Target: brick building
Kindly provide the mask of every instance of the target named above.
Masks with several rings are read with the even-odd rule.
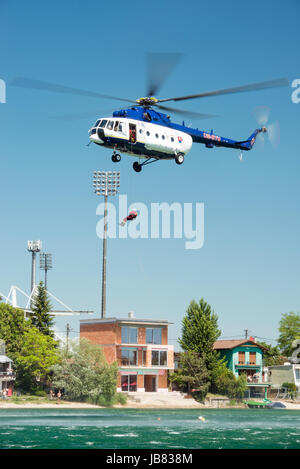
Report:
[[[168,370],[174,370],[174,355],[173,346],[168,344],[168,326],[173,323],[163,320],[141,319],[134,318],[132,313],[128,313],[128,318],[110,318],[88,319],[80,321],[80,337],[90,340],[92,343],[101,345],[108,363],[117,361],[119,369],[117,387],[117,391],[162,392],[168,392]]]

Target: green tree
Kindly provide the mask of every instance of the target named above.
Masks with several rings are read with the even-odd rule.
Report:
[[[49,377],[51,367],[59,361],[58,352],[56,346],[57,345],[53,338],[42,333],[36,327],[32,327],[27,331],[25,332],[22,346],[20,352],[15,355],[14,364],[17,374],[16,381],[16,385],[27,391],[35,391],[38,386],[46,382]]]
[[[274,347],[264,342],[257,342],[258,344],[264,348],[263,355],[263,360],[265,366],[284,365],[282,364],[286,361],[286,357],[285,357],[281,354],[278,346],[274,346]]]
[[[295,339],[300,338],[300,313],[289,312],[291,313],[286,313],[282,315],[279,326],[279,330],[280,334],[277,341],[280,349],[283,355],[287,357],[291,356],[292,352],[293,352],[292,343]]]
[[[0,302],[0,338],[5,342],[6,353],[13,361],[17,353],[18,355],[23,347],[25,333],[29,331],[31,325],[30,321],[27,321],[24,316],[24,311],[22,310]]]
[[[219,367],[215,369],[213,374],[212,381],[212,391],[218,394],[224,395],[234,399],[237,398],[243,397],[244,394],[247,388],[247,380],[246,375],[240,375],[237,379],[232,371],[228,369],[224,363],[221,363]]]
[[[37,293],[33,299],[31,319],[32,325],[38,329],[42,333],[49,336],[54,337],[53,328],[53,324],[54,322],[53,317],[50,316],[50,312],[52,307],[46,290],[42,282],[41,281],[37,288]]]
[[[203,401],[208,391],[210,385],[209,380],[209,373],[205,364],[205,358],[199,356],[195,351],[187,351],[180,355],[178,371],[171,374],[169,378],[171,382],[176,383],[179,388],[184,391],[189,393],[192,392],[196,400]]]
[[[64,394],[67,399],[79,401],[89,401],[95,403],[99,403],[103,397],[107,403],[111,403],[116,394],[117,378],[118,367],[116,362],[110,365],[106,361],[102,349],[99,345],[95,345],[85,339],[81,339],[79,343],[73,343],[71,351],[67,353],[63,351],[61,362],[52,368],[52,385],[56,388],[64,390]]]
[[[208,371],[211,372],[217,365],[219,355],[213,348],[215,342],[221,333],[218,327],[218,317],[211,308],[211,306],[202,299],[197,303],[194,299],[190,304],[187,310],[186,316],[183,318],[182,325],[182,336],[179,342],[184,351],[192,351],[205,359],[205,364]]]

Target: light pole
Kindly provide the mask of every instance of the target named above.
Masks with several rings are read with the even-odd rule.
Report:
[[[104,196],[104,220],[103,243],[103,252],[102,275],[102,293],[101,316],[103,319],[106,315],[106,272],[107,250],[107,200],[108,196],[113,196],[117,194],[120,183],[120,172],[104,171],[94,171],[93,184],[95,194]]]
[[[32,262],[31,283],[31,301],[30,305],[32,305],[32,301],[33,293],[35,288],[36,280],[36,253],[41,251],[42,246],[42,242],[39,240],[32,240],[27,242],[27,250],[32,253]]]
[[[53,265],[52,264],[52,254],[48,253],[40,253],[40,269],[45,271],[45,288],[47,291],[47,274],[48,270],[51,270]]]

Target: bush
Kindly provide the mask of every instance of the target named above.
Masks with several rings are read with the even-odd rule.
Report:
[[[38,391],[37,389],[34,393],[35,396],[40,397],[46,397],[44,398],[48,397],[48,395],[46,391],[38,389]]]
[[[292,400],[293,399],[296,397],[297,393],[297,388],[295,384],[290,382],[285,382],[282,384],[282,388],[286,388],[289,396]]]
[[[221,365],[214,375],[213,382],[212,391],[219,394],[227,396],[232,399],[235,399],[243,396],[247,387],[247,381],[246,376],[242,375],[236,378],[232,371],[230,371],[225,365]]]
[[[121,393],[116,393],[114,396],[100,395],[97,396],[91,403],[101,406],[105,407],[109,407],[118,404],[125,405],[127,402],[127,396]]]
[[[106,361],[101,347],[93,344],[85,339],[81,339],[79,344],[74,344],[70,353],[63,355],[60,363],[52,367],[52,386],[57,389],[64,389],[64,395],[69,400],[87,402],[100,405],[113,405],[116,393],[117,375],[118,368],[116,363],[109,365]]]

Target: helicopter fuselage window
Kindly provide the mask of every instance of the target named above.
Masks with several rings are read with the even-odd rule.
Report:
[[[150,136],[150,132],[148,131],[146,132],[147,136]]]
[[[99,126],[100,127],[104,128],[106,125],[107,124],[107,120],[102,120]]]
[[[119,121],[116,121],[114,127],[114,131],[118,131]]]
[[[107,125],[107,129],[110,130],[114,129],[113,128],[114,122],[113,121],[109,121]]]

